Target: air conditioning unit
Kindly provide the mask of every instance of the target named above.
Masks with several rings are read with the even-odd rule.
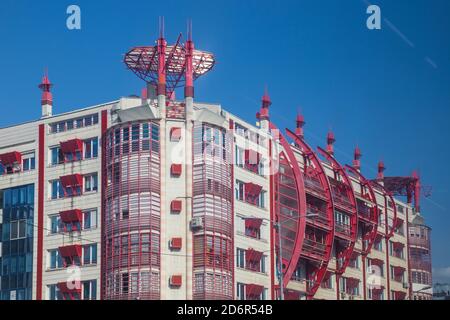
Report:
[[[405,282],[403,284],[403,288],[406,289],[410,288],[409,287],[409,283]]]
[[[194,230],[200,229],[203,228],[203,219],[200,217],[195,217],[191,220],[190,225],[191,229]]]

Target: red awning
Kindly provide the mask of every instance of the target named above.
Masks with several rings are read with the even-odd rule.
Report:
[[[245,228],[256,229],[260,229],[261,225],[263,220],[259,218],[247,218],[249,219],[245,219]]]
[[[81,293],[81,285],[80,281],[75,281],[73,282],[61,282],[57,284],[58,288],[59,289],[61,293]]]
[[[246,296],[249,297],[258,297],[263,292],[264,288],[265,287],[260,285],[254,284],[246,284]]]
[[[81,257],[82,253],[82,249],[81,245],[70,245],[68,246],[58,247],[60,253],[62,257],[72,257],[76,256]]]
[[[9,153],[1,154],[0,157],[0,163],[4,166],[10,166],[16,164],[21,164],[22,162],[22,156],[20,152],[11,152]]]
[[[394,294],[394,299],[397,300],[404,300],[406,296],[406,292],[399,291],[395,291],[393,292]]]
[[[73,139],[71,140],[70,140],[63,142],[60,143],[61,152],[65,154],[68,153],[82,152],[83,148],[83,141],[79,139]]]
[[[255,250],[251,248],[246,250],[246,261],[253,262],[258,262],[261,260],[263,253]]]
[[[405,272],[405,268],[400,266],[393,266],[394,272],[394,274],[399,275]]]
[[[373,292],[378,294],[380,293],[385,289],[384,286],[380,285],[382,286],[378,286],[371,289],[372,291]]]
[[[261,192],[263,187],[250,182],[247,183],[245,183],[245,193],[249,195],[254,197],[258,196]]]
[[[77,187],[82,185],[83,177],[81,174],[72,174],[74,175],[61,176],[60,179],[61,183],[64,188],[71,187]]]
[[[402,249],[404,248],[404,244],[400,242],[393,242],[393,249],[396,250]]]
[[[63,211],[59,212],[60,217],[62,222],[65,223],[82,222],[82,211],[79,209],[75,209],[71,210]]]
[[[375,258],[374,258],[370,259],[371,266],[372,265],[382,266],[384,263],[385,262],[381,259]]]
[[[354,287],[358,286],[360,281],[358,281],[360,280],[356,278],[352,278],[350,277],[346,279],[346,283],[348,287]]]
[[[253,150],[251,150],[247,149],[246,151],[245,149],[245,160],[246,164],[255,165],[259,164],[260,160],[261,157],[259,153]]]
[[[287,300],[299,300],[300,298],[300,293],[299,291],[289,290],[285,290],[284,295],[284,299]]]

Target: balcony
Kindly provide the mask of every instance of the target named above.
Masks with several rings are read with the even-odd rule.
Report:
[[[83,148],[83,141],[79,139],[73,139],[71,140],[65,141],[60,143],[60,149],[61,153],[63,156],[63,162],[70,162],[75,161],[82,160]]]
[[[316,260],[323,260],[323,259],[327,252],[327,249],[325,244],[309,239],[304,239],[302,250],[302,254],[306,256],[307,257],[312,258]]]
[[[246,296],[246,300],[260,300],[261,295],[264,289],[264,287],[260,285],[254,284],[246,284],[245,286]]]
[[[1,154],[0,157],[0,175],[3,174],[12,174],[17,173],[22,171],[22,156],[20,152],[8,152],[10,153]]]
[[[81,231],[81,227],[83,219],[83,214],[81,210],[79,209],[71,209],[73,210],[68,210],[59,212],[61,222],[63,223],[64,227],[64,232],[71,231]]]
[[[305,174],[304,177],[304,181],[306,192],[307,192],[312,195],[317,196],[323,200],[327,200],[326,192],[325,191],[318,178],[309,174]]]
[[[63,300],[80,300],[81,298],[81,285],[80,281],[68,282],[70,281],[66,282],[61,282],[57,284],[58,289]]]
[[[80,195],[82,194],[83,178],[84,177],[80,174],[72,174],[74,175],[61,176],[60,179],[64,194],[64,197],[68,197]]]
[[[69,245],[67,246],[63,246],[58,248],[60,256],[64,259],[63,260],[64,267],[68,267],[74,265],[81,265],[82,250],[82,246],[80,245]]]

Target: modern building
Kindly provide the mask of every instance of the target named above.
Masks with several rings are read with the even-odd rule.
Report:
[[[402,178],[384,177],[384,164],[380,162],[377,177],[370,179],[363,174],[360,165],[361,151],[357,147],[352,165],[341,164],[334,156],[333,145],[336,139],[331,131],[328,135],[326,148],[313,149],[303,137],[304,118],[298,115],[295,131],[279,131],[269,114],[271,102],[266,91],[255,126],[224,110],[221,105],[197,102],[194,98],[194,80],[210,71],[214,65],[214,55],[195,49],[189,32],[186,44],[167,45],[162,32],[155,46],[136,47],[125,55],[125,65],[148,84],[140,97],[129,97],[63,114],[53,114],[52,86],[46,74],[40,86],[42,93],[42,117],[34,121],[0,129],[0,219],[1,241],[0,251],[1,279],[0,296],[2,300],[27,299],[47,300],[74,299],[303,299],[397,300],[414,299],[431,280],[430,232],[419,212],[420,181],[417,176]],[[400,200],[404,180],[409,182],[406,203]],[[184,87],[185,99],[176,100],[174,92],[177,87]]]

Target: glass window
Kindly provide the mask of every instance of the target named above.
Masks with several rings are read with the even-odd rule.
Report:
[[[85,182],[85,192],[90,192],[99,190],[98,189],[98,177],[97,173],[93,173],[95,174],[86,175],[84,178]]]
[[[86,159],[97,158],[98,156],[98,138],[96,137],[84,141],[84,145],[85,151],[84,150],[85,155],[84,158]]]
[[[85,265],[96,264],[97,262],[97,244],[93,244],[89,245],[85,245],[83,248],[83,264]]]
[[[84,281],[83,284],[83,299],[86,300],[96,300],[97,290],[97,281],[95,280],[91,280],[89,281]]]

